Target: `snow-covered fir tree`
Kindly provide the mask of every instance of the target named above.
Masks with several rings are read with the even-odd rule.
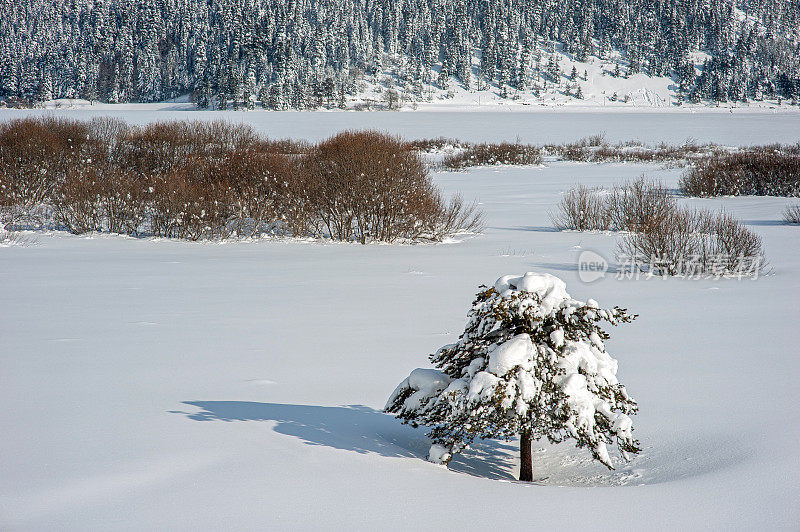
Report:
[[[488,87],[501,94],[541,90],[543,70],[556,88],[562,80],[556,54],[578,62],[594,56],[614,62],[608,71],[672,76],[682,93],[699,101],[736,101],[779,97],[790,100],[800,96],[800,2],[782,0],[722,0],[713,3],[697,0],[566,0],[561,2],[501,0],[263,0],[8,0],[0,2],[0,100],[36,100],[46,97],[61,98],[86,97],[111,102],[154,101],[192,92],[200,105],[249,106],[263,93],[268,105],[281,108],[330,106],[329,98],[314,98],[311,85],[329,79],[355,96],[363,79],[376,77],[394,69],[400,71],[398,91],[426,94],[435,86]],[[702,61],[697,73],[691,61]],[[541,60],[542,68],[531,68]]]
[[[608,447],[615,444],[623,459],[641,450],[632,433],[631,415],[637,412],[637,405],[617,379],[617,361],[606,352],[604,342],[609,336],[600,325],[604,322],[612,325],[628,322],[635,318],[619,307],[600,309],[595,301],[580,302],[569,297],[563,280],[551,275],[529,272],[522,276],[503,276],[491,287],[482,286],[469,313],[465,330],[456,343],[444,346],[429,357],[437,369],[415,369],[392,393],[385,408],[406,423],[429,427],[432,444],[428,459],[438,463],[446,463],[476,438],[520,439],[520,480],[529,481],[533,479],[532,442],[544,438],[555,444],[569,439],[587,449],[595,459],[612,469],[614,463]]]

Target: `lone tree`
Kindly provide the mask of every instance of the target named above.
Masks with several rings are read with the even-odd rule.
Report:
[[[385,409],[412,426],[427,425],[432,443],[428,459],[437,463],[448,463],[454,454],[463,450],[476,438],[512,439],[519,435],[521,458],[520,481],[533,480],[532,441],[546,438],[554,444],[572,438],[578,447],[586,447],[595,459],[613,469],[607,445],[616,444],[623,458],[640,451],[629,416],[637,411],[637,405],[616,378],[617,362],[605,350],[603,341],[610,337],[599,325],[604,321],[614,325],[635,319],[622,308],[602,309],[591,299],[585,303],[573,299],[567,294],[565,283],[553,275],[528,272],[523,276],[503,276],[491,287],[481,286],[468,317],[467,327],[457,342],[443,347],[429,358],[438,369],[416,369],[392,392]]]

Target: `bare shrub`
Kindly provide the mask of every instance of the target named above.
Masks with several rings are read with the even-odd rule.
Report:
[[[698,246],[702,241],[693,237],[698,231],[698,221],[691,211],[675,208],[657,218],[653,217],[640,226],[636,231],[623,235],[618,245],[619,253],[635,264],[646,265],[656,270],[663,275],[675,275],[680,273],[680,265],[699,252]]]
[[[77,234],[101,230],[103,218],[103,190],[102,177],[94,167],[83,167],[70,170],[66,177],[59,185],[54,196],[56,223],[72,233]]]
[[[428,228],[426,232],[432,240],[440,240],[449,235],[464,233],[477,233],[483,229],[483,215],[477,209],[477,204],[465,204],[462,195],[455,195],[447,203],[438,195],[435,214],[428,222]]]
[[[132,131],[127,141],[127,158],[126,167],[147,174],[163,174],[171,171],[173,167],[188,164],[192,158],[203,157],[213,161],[222,159],[231,152],[255,148],[260,140],[252,128],[244,124],[233,124],[222,121],[205,122],[173,121],[169,122],[155,122]]]
[[[306,225],[294,217],[298,214],[290,198],[295,191],[293,187],[297,179],[297,165],[283,154],[247,150],[234,152],[217,165],[213,171],[215,181],[227,183],[229,191],[231,214],[230,222],[233,233],[240,236],[254,236],[261,232],[277,232],[285,234],[287,227],[298,230]]]
[[[22,246],[26,246],[37,243],[34,239],[23,235],[17,231],[11,231],[7,230],[0,224],[0,247]]]
[[[706,197],[724,195],[753,195],[800,196],[800,155],[794,147],[769,146],[752,148],[733,153],[716,153],[714,156],[698,160],[695,165],[685,172],[680,181],[680,189],[687,195]]]
[[[661,219],[675,209],[675,200],[661,183],[647,179],[643,175],[632,182],[616,187],[609,193],[599,189],[588,188],[582,185],[569,191],[563,195],[554,213],[549,216],[557,229],[591,230],[636,231],[654,219]]]
[[[708,260],[705,265],[713,273],[721,272],[728,273],[751,268],[756,260],[760,262],[760,266],[764,266],[762,239],[729,213],[707,213],[705,237],[708,241],[708,248],[711,254],[707,254]]]
[[[610,229],[621,231],[636,231],[652,220],[663,218],[675,208],[675,201],[666,188],[659,182],[646,179],[643,175],[631,182],[617,187],[606,197]]]
[[[786,223],[795,224],[800,224],[800,204],[794,204],[786,207],[783,214],[784,220]]]
[[[398,139],[373,131],[363,132],[343,132],[320,143],[306,162],[305,170],[310,181],[311,203],[331,238],[339,240],[356,240],[364,243],[369,239],[390,241],[413,234],[416,219],[424,218],[425,211],[430,208],[430,183],[425,165],[417,154],[405,150]]]
[[[600,133],[588,136],[578,142],[582,142],[584,145],[598,147],[603,146],[607,144],[605,138],[605,132],[600,132]]]
[[[602,190],[581,185],[563,194],[555,213],[550,213],[551,220],[558,230],[576,230],[580,231],[595,230],[605,231],[610,229],[610,219],[607,201]]]
[[[518,143],[509,143],[505,142],[497,144],[468,144],[465,149],[457,153],[444,157],[442,164],[446,168],[457,169],[475,166],[498,165],[502,164],[511,165],[536,165],[541,164],[542,160],[541,150],[537,147]]]
[[[252,149],[258,152],[279,154],[286,155],[305,155],[312,151],[313,147],[309,142],[301,140],[283,139],[273,140],[275,139],[264,139],[255,143]]]
[[[114,233],[133,235],[138,235],[144,231],[144,226],[148,217],[150,201],[150,182],[143,177],[123,170],[117,167],[111,167],[104,172],[102,183],[100,187],[101,204],[104,226],[107,231]]]
[[[436,137],[438,138],[412,140],[405,143],[406,149],[412,150],[416,150],[424,152],[430,152],[436,150],[440,150],[447,146],[458,147],[466,146],[464,145],[466,144],[458,140],[444,137]]]
[[[44,117],[13,120],[0,124],[0,207],[7,224],[23,223],[37,225],[43,221],[37,216],[42,204],[50,201],[59,183],[63,181],[68,170],[80,159],[82,149],[87,137],[87,127],[80,122],[57,118]]]
[[[327,236],[339,240],[355,240],[365,244],[368,240],[393,241],[401,239],[438,238],[437,222],[447,219],[471,226],[476,225],[459,216],[464,204],[453,207],[457,213],[443,214],[447,207],[429,176],[427,168],[417,152],[408,151],[399,139],[373,131],[359,132],[343,132],[320,143],[311,156],[306,159],[303,169],[309,201],[314,216],[321,223],[313,225],[324,229]],[[459,231],[465,227],[452,227]]]
[[[105,158],[110,162],[116,164],[122,163],[122,155],[121,151],[131,132],[131,129],[126,122],[120,119],[111,117],[96,117],[91,119],[88,125],[88,137],[89,141],[96,145],[97,149],[105,152]]]
[[[557,229],[625,231],[618,244],[618,253],[628,261],[659,275],[715,274],[722,275],[751,271],[764,265],[761,238],[728,213],[712,213],[681,208],[661,183],[647,180],[643,176],[630,183],[616,187],[608,195],[597,189],[580,186],[565,193],[551,218]]]
[[[645,267],[652,273],[659,275],[694,275],[709,274],[718,276],[751,273],[765,266],[764,256],[761,238],[728,213],[712,213],[675,207],[660,217],[651,219],[637,231],[622,236],[618,248],[620,254],[628,261]]]
[[[563,160],[581,162],[586,162],[591,160],[594,152],[588,147],[579,143],[567,143],[569,144],[555,145],[550,145],[544,146],[547,152],[555,155]]]
[[[174,168],[166,175],[157,179],[154,188],[151,219],[152,232],[156,236],[179,238],[191,240],[224,238],[232,234],[227,222],[231,214],[229,198],[229,189],[226,183],[209,179],[212,169],[210,162],[200,158],[193,158]]]
[[[582,162],[618,162],[665,163],[669,162],[680,163],[717,153],[722,153],[721,149],[710,144],[706,145],[700,145],[689,143],[679,146],[673,146],[662,143],[655,146],[648,146],[636,141],[630,141],[613,145],[607,143],[602,136],[596,135],[575,142],[558,145],[545,145],[545,151],[563,160]]]

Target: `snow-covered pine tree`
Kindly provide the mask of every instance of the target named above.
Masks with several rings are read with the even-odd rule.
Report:
[[[45,78],[50,78],[53,98],[95,96],[104,101],[156,101],[195,91],[206,77],[211,81],[203,101],[225,100],[234,106],[243,104],[224,78],[231,71],[245,84],[252,70],[257,83],[248,90],[253,96],[280,85],[280,108],[304,107],[314,103],[308,90],[312,80],[329,78],[345,82],[353,96],[364,90],[354,88],[363,71],[372,76],[413,65],[400,80],[402,92],[419,92],[414,86],[420,84],[432,95],[432,73],[441,69],[450,79],[440,82],[470,88],[472,63],[480,49],[480,66],[486,82],[525,91],[542,84],[540,68],[531,84],[525,83],[529,58],[566,51],[582,62],[594,54],[623,63],[619,76],[643,71],[648,75],[672,75],[684,94],[695,94],[695,98],[740,100],[800,96],[800,23],[797,1],[775,0],[740,1],[721,0],[713,5],[699,1],[585,0],[511,2],[507,0],[420,0],[401,2],[349,0],[300,2],[221,0],[28,0],[24,2],[0,0],[0,100],[36,98]],[[704,80],[698,80],[698,72],[681,68],[697,50],[710,59],[702,69]],[[561,72],[555,71],[549,81],[558,86]],[[740,8],[748,14],[742,20]]]
[[[586,447],[595,459],[614,469],[608,446],[615,443],[623,459],[641,450],[633,436],[630,415],[637,411],[637,405],[616,378],[617,362],[605,351],[604,342],[609,337],[599,324],[605,321],[612,325],[632,321],[635,317],[622,308],[602,309],[591,299],[585,303],[573,299],[567,294],[565,282],[555,276],[530,272],[522,276],[503,276],[491,287],[481,286],[468,317],[466,328],[456,343],[442,347],[429,358],[438,369],[416,369],[392,393],[385,408],[407,424],[430,427],[428,435],[433,443],[428,459],[438,463],[446,463],[476,438],[520,439],[521,461],[520,480],[529,481],[533,478],[531,442],[545,438],[554,444],[572,438],[578,447]]]

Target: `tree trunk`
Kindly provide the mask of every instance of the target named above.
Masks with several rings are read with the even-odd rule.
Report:
[[[520,436],[520,474],[519,481],[533,481],[532,443],[530,433],[524,431]]]

